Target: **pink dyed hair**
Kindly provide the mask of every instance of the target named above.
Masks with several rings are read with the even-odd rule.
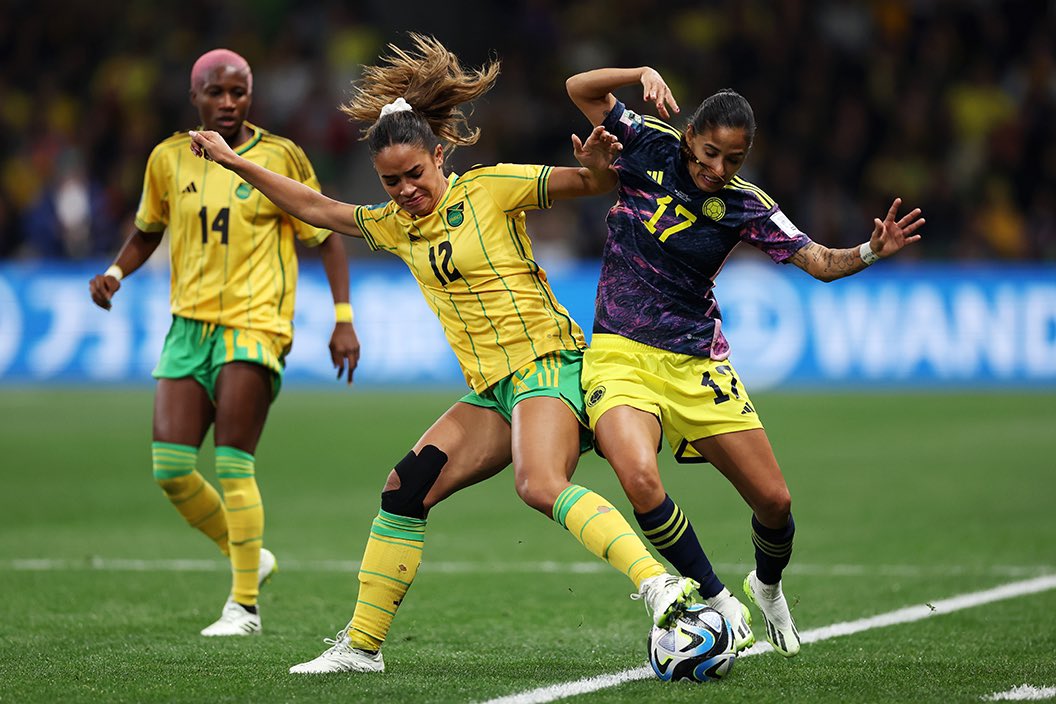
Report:
[[[247,75],[247,86],[250,93],[252,92],[252,71],[247,61],[240,55],[228,49],[220,48],[206,52],[197,59],[191,70],[191,86],[192,90],[201,85],[207,80],[207,76],[215,69],[228,66],[240,71],[245,71]]]

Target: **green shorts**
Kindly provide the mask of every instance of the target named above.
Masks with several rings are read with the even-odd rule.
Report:
[[[181,317],[173,315],[173,322],[166,337],[160,359],[152,374],[154,378],[193,378],[203,386],[214,404],[216,380],[223,365],[235,361],[256,363],[272,371],[272,399],[277,396],[281,387],[284,368],[284,359],[289,348],[282,348],[278,338],[261,331],[232,328]]]
[[[593,449],[593,435],[590,429],[580,381],[583,355],[581,351],[560,350],[543,356],[528,364],[482,393],[471,392],[460,399],[463,403],[495,410],[508,422],[512,421],[513,406],[524,399],[538,396],[559,398],[571,409],[581,426],[581,454]]]

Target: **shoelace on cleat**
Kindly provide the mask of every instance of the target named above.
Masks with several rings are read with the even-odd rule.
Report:
[[[338,645],[344,645],[346,638],[347,638],[348,626],[337,633],[334,639],[328,638],[323,639],[324,643],[331,646],[331,650]]]

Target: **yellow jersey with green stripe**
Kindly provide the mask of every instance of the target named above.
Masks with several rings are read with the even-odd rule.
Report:
[[[432,213],[415,218],[391,201],[374,206],[356,206],[356,222],[371,249],[388,251],[401,258],[413,273],[426,300],[438,318],[470,387],[479,394],[535,359],[557,350],[580,350],[586,347],[582,330],[555,298],[544,272],[535,261],[526,226],[526,210],[549,208],[548,183],[551,166],[501,164],[470,169],[463,175],[451,174],[445,195]]]
[[[141,198],[134,225],[143,232],[168,232],[171,270],[170,304],[173,315],[228,327],[260,331],[291,339],[297,275],[295,237],[311,247],[323,242],[330,232],[307,225],[284,212],[236,174],[191,154],[187,132],[176,134],[157,145],[149,157]],[[235,150],[242,157],[319,190],[319,182],[303,150],[291,141],[246,123],[253,135]]]

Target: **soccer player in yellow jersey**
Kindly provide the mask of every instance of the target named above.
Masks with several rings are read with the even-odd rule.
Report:
[[[568,168],[509,164],[474,168],[463,174],[444,175],[444,141],[453,147],[475,143],[480,130],[470,130],[460,106],[486,93],[498,75],[497,62],[469,71],[435,39],[413,34],[414,49],[408,52],[393,46],[383,65],[366,67],[352,99],[343,109],[352,119],[371,124],[365,136],[376,170],[391,201],[374,207],[341,203],[237,155],[218,134],[192,132],[194,151],[232,170],[286,210],[319,227],[365,238],[372,248],[391,251],[407,264],[441,323],[472,391],[449,409],[390,472],[361,562],[359,595],[353,618],[321,656],[290,669],[292,673],[375,672],[384,670],[380,647],[420,564],[429,509],[457,490],[497,474],[512,462],[518,495],[530,506],[556,521],[593,553],[631,578],[658,623],[665,623],[682,608],[696,582],[668,575],[612,504],[594,492],[569,482],[581,453],[591,447],[580,381],[583,333],[554,297],[544,273],[535,262],[525,226],[525,211],[549,207],[554,200],[598,194],[616,182],[607,168],[615,142],[599,127],[585,144],[572,137],[578,156],[601,164],[598,168]]]
[[[277,569],[274,555],[263,547],[264,513],[255,477],[255,452],[271,403],[280,389],[285,357],[291,346],[297,267],[294,239],[319,248],[335,302],[336,323],[329,346],[339,379],[346,369],[349,384],[360,353],[348,299],[348,267],[341,238],[289,216],[253,187],[222,168],[193,157],[188,151],[189,138],[183,131],[158,144],[149,157],[135,228],[110,268],[90,281],[91,299],[107,310],[124,277],[139,268],[157,248],[165,231],[169,234],[172,324],[154,375],[158,380],[154,408],[152,455],[154,478],[186,521],[209,537],[231,561],[233,586],[219,619],[200,633],[206,636],[250,635],[262,630],[257,601],[259,585]],[[320,188],[311,165],[299,146],[245,121],[252,97],[252,72],[244,58],[224,48],[203,54],[192,67],[190,97],[203,125],[246,159],[263,164],[312,190]],[[210,426],[214,427],[216,471],[224,497],[196,470],[198,450]]]

